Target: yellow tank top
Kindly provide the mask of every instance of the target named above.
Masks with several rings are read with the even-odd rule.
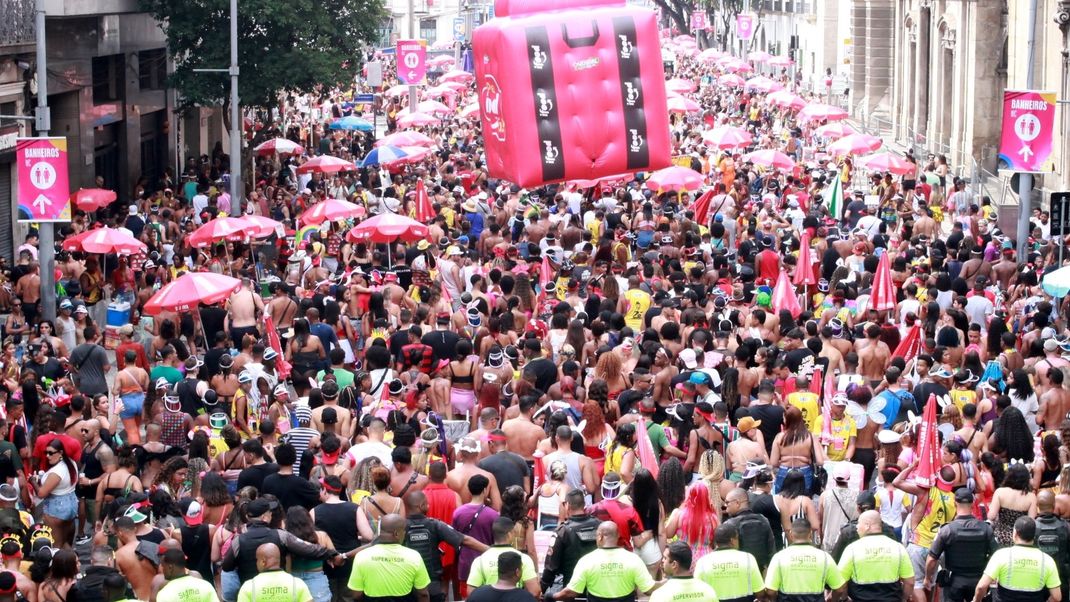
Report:
[[[651,304],[651,298],[649,294],[643,291],[635,289],[631,289],[624,293],[625,298],[629,303],[625,316],[625,322],[627,326],[631,327],[633,331],[638,332],[642,330],[643,319]]]
[[[817,395],[809,391],[795,391],[788,395],[787,402],[801,411],[803,418],[807,425],[808,429],[811,433],[818,433],[818,418],[822,415],[818,405],[818,399]]]
[[[961,413],[966,404],[977,404],[977,391],[957,389],[951,389],[950,394],[951,400]]]
[[[929,489],[926,512],[913,533],[911,542],[925,548],[930,547],[936,534],[943,525],[953,520],[956,515],[956,509],[952,493],[942,491],[936,486]]]
[[[626,454],[632,451],[631,449],[614,443],[606,456],[604,467],[604,474],[612,472],[620,473],[624,458]]]

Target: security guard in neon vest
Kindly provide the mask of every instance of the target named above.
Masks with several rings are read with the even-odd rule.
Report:
[[[650,602],[718,602],[718,597],[714,590],[707,584],[693,577],[692,570],[693,553],[689,545],[681,541],[676,541],[669,544],[663,552],[662,569],[668,580],[650,596]]]
[[[824,602],[826,589],[832,590],[834,600],[842,594],[845,583],[844,579],[834,560],[828,553],[814,546],[811,539],[812,528],[809,521],[805,519],[796,519],[791,526],[789,537],[790,545],[773,556],[767,571],[765,583],[767,598],[790,602]]]
[[[935,574],[942,589],[944,602],[963,602],[972,600],[976,586],[989,559],[997,548],[992,527],[987,523],[976,519],[972,514],[973,494],[965,486],[955,492],[957,514],[954,520],[942,526],[931,544],[925,567],[924,590],[931,591]],[[942,555],[946,573],[937,573],[938,564]]]
[[[881,516],[877,510],[865,511],[859,518],[858,529],[860,538],[846,548],[839,562],[840,571],[847,582],[848,595],[853,602],[885,602],[891,600],[909,600],[913,593],[915,572],[905,546],[882,534]]]
[[[722,524],[715,529],[715,550],[705,555],[695,564],[694,571],[695,578],[704,582],[713,588],[721,602],[752,602],[756,597],[761,598],[765,590],[762,576],[757,561],[753,555],[738,549],[738,531],[734,524]]]
[[[979,602],[984,599],[993,583],[997,584],[994,602],[1040,602],[1061,600],[1060,579],[1055,562],[1051,557],[1035,547],[1036,524],[1033,518],[1024,515],[1015,521],[1013,532],[1013,546],[997,550],[990,559],[976,588],[973,600]]]
[[[618,527],[613,521],[604,521],[599,525],[596,535],[597,548],[581,558],[575,568],[572,578],[566,587],[554,595],[555,600],[571,599],[585,592],[589,602],[636,602],[636,590],[649,595],[657,586],[645,565],[638,555],[618,546]]]

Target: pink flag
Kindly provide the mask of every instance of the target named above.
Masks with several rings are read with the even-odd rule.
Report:
[[[896,305],[896,297],[895,288],[892,278],[888,251],[884,251],[881,255],[874,279],[870,296],[869,308],[881,311],[894,309]]]
[[[278,355],[276,361],[276,365],[279,381],[284,380],[290,375],[291,369],[291,365],[285,360],[280,338],[276,328],[270,315],[265,315],[264,320],[265,330],[269,345]]]
[[[792,282],[796,285],[817,285],[817,279],[814,270],[814,263],[812,251],[810,247],[811,237],[808,233],[804,233],[802,237],[798,259]]]
[[[921,325],[919,321],[914,324],[892,353],[892,357],[901,357],[908,363],[912,361],[919,353],[921,346]]]
[[[652,476],[656,479],[659,472],[659,464],[649,437],[647,434],[647,426],[645,418],[641,417],[637,426],[640,435],[638,438],[638,457],[642,466],[651,472]]]
[[[429,224],[435,217],[435,213],[423,180],[418,179],[415,189],[415,210],[414,219],[424,224]]]
[[[917,468],[914,474],[914,482],[921,487],[933,487],[936,483],[936,479],[942,464],[937,425],[937,402],[935,394],[931,394],[926,404],[918,434],[918,441],[917,446],[919,459]]]
[[[782,270],[778,278],[772,294],[771,304],[773,309],[777,311],[786,310],[790,311],[793,317],[797,317],[801,314],[802,310],[795,290],[789,279],[787,272]]]

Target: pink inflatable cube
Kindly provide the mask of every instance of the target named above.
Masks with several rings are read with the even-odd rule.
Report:
[[[499,0],[495,7],[497,17],[474,31],[473,48],[489,175],[528,187],[565,180],[590,179],[627,172],[658,169],[670,165],[671,149],[664,77],[655,12],[651,10],[592,0],[550,12],[531,13],[536,4],[529,0]]]

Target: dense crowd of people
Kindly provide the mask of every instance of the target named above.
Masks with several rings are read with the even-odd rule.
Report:
[[[917,169],[905,175],[872,173],[823,152],[829,140],[762,93],[719,84],[715,67],[684,52],[673,76],[694,83],[701,113],[672,115],[677,160],[703,175],[701,190],[665,193],[645,184],[646,173],[527,190],[490,177],[484,166],[478,120],[453,116],[421,129],[435,146],[425,158],[339,173],[305,173],[297,168],[319,154],[360,161],[374,146],[376,134],[330,129],[332,121],[359,109],[348,90],[289,96],[255,128],[305,145],[304,154],[259,156],[247,200],[227,194],[229,158],[222,151],[190,160],[178,181],[138,187],[128,208],[77,214],[61,239],[104,224],[124,229],[147,246],[132,257],[57,252],[58,316],[40,315],[40,270],[52,257],[32,233],[5,274],[0,433],[0,599],[36,602],[433,600],[654,600],[915,600],[1058,600],[1065,597],[1070,555],[1070,391],[1066,307],[1039,284],[1058,263],[1045,212],[1036,214],[1026,257],[997,226],[993,206],[954,177],[943,157],[907,158]],[[143,312],[161,285],[197,270],[232,275],[243,281],[228,299],[187,311]],[[370,245],[346,235],[360,219],[386,213],[414,216],[421,182],[435,213],[424,240]],[[188,234],[232,210],[278,220],[285,229],[266,238],[193,247]],[[704,143],[703,131],[726,124],[750,131],[750,148],[778,149],[797,160],[792,170],[762,168],[744,160],[744,148],[720,149]],[[326,198],[352,201],[364,215],[310,227],[301,216]],[[877,310],[874,285],[886,255],[896,297]],[[816,282],[789,289],[797,310],[773,286],[801,270],[813,270]],[[129,322],[117,328],[104,323],[109,298],[128,301]],[[383,111],[393,131],[405,100],[387,98]],[[445,100],[459,109],[474,96],[471,84]],[[850,198],[840,208],[828,197],[835,184]],[[783,69],[772,78],[794,88]]]

